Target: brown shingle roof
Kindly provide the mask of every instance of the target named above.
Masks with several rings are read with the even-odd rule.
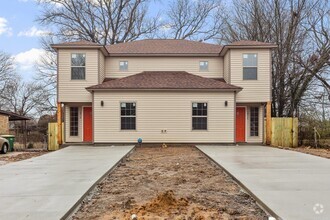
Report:
[[[93,86],[86,88],[87,90],[110,89],[167,89],[182,90],[186,89],[217,90],[240,90],[243,88],[232,85],[226,83],[220,80],[216,80],[199,76],[182,71],[148,71],[126,77],[108,81],[105,81],[101,84]]]
[[[58,45],[77,46],[86,46],[90,45],[95,46],[101,46],[97,43],[93,42],[84,40],[80,40],[80,41],[69,42],[65,42],[57,44]]]
[[[225,46],[274,46],[274,44],[270,43],[263,42],[257,41],[246,40],[243,40],[239,41],[233,42]]]
[[[150,39],[146,40],[142,40],[124,43],[121,43],[113,45],[107,45],[106,47],[110,55],[131,54],[152,54],[150,55],[157,54],[210,54],[219,55],[221,50],[222,46],[213,44],[199,42],[186,40],[168,39]]]

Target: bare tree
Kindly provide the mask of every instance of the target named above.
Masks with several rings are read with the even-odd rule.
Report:
[[[206,41],[212,39],[219,39],[220,31],[222,27],[222,20],[220,14],[223,8],[220,0],[198,0],[194,1],[188,0],[176,0],[170,2],[169,8],[166,14],[167,19],[165,19],[162,29],[161,37],[167,38],[180,39],[186,39],[202,41]]]
[[[40,57],[40,60],[36,64],[36,76],[33,78],[37,81],[39,85],[42,85],[42,94],[44,102],[43,105],[39,105],[37,109],[41,112],[53,113],[52,112],[56,111],[56,106],[57,72],[57,57],[56,52],[50,45],[55,42],[53,36],[42,37],[41,42],[42,47],[45,51],[44,56]]]
[[[298,112],[298,108],[305,93],[316,76],[321,76],[322,69],[327,65],[329,53],[328,51],[329,47],[326,37],[321,38],[319,43],[313,43],[313,47],[308,47],[314,39],[311,36],[318,32],[311,25],[311,17],[320,31],[319,26],[322,15],[318,13],[320,9],[329,11],[329,6],[327,0],[317,0],[313,1],[305,0],[250,0],[246,1],[238,0],[234,2],[231,16],[223,17],[226,28],[222,34],[223,40],[229,42],[245,39],[262,41],[275,43],[279,46],[274,51],[273,55],[272,76],[272,85],[273,89],[272,96],[273,101],[272,106],[274,116],[292,116]]]
[[[11,78],[11,74],[14,74],[14,67],[13,60],[10,55],[0,51],[0,93],[2,93],[7,84],[10,80]],[[1,108],[1,104],[0,102],[0,106]]]
[[[43,87],[35,82],[31,82],[27,83],[22,80],[20,76],[16,76],[13,80],[9,82],[4,90],[0,95],[3,105],[5,109],[18,114],[25,116],[38,113],[38,106],[42,106],[45,101],[43,93]]]
[[[108,44],[112,44],[136,40],[156,31],[158,27],[158,17],[151,19],[147,17],[147,5],[150,0],[64,0],[38,0],[39,4],[41,4],[43,8],[41,15],[37,20],[44,25],[51,25],[55,27],[54,36],[63,41],[82,40],[86,40],[99,43],[103,45]]]

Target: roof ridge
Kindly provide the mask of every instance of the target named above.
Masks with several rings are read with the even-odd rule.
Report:
[[[223,81],[218,80],[204,77],[184,71],[145,71],[113,80],[105,81],[100,84],[92,86],[86,88],[87,90],[102,89],[167,89],[200,89],[204,90],[207,89],[226,90],[230,89],[235,90],[240,90],[243,88],[233,85],[229,84]]]

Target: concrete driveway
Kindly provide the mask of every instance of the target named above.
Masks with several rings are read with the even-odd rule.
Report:
[[[115,146],[101,147],[79,146],[73,146],[41,156],[18,162],[11,163],[0,167],[0,219],[60,219],[81,199],[83,195],[119,161],[135,147],[133,146]]]
[[[302,153],[262,146],[214,146],[198,145],[197,147],[215,161],[232,175],[267,206],[283,219],[287,220],[296,219],[303,220],[326,219],[330,219],[330,160]]]

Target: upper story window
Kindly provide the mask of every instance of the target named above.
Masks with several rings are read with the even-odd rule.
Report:
[[[198,103],[194,102],[193,104],[192,102],[192,129],[195,130],[207,130],[207,103]]]
[[[83,80],[85,79],[85,75],[86,55],[83,53],[72,53],[71,56],[71,79],[74,80]]]
[[[128,69],[128,61],[120,61],[119,63],[119,67],[120,71],[127,71]]]
[[[243,80],[257,80],[257,54],[256,54],[250,53],[252,54],[243,54]]]
[[[199,70],[202,71],[208,71],[208,61],[200,61],[199,66]]]

